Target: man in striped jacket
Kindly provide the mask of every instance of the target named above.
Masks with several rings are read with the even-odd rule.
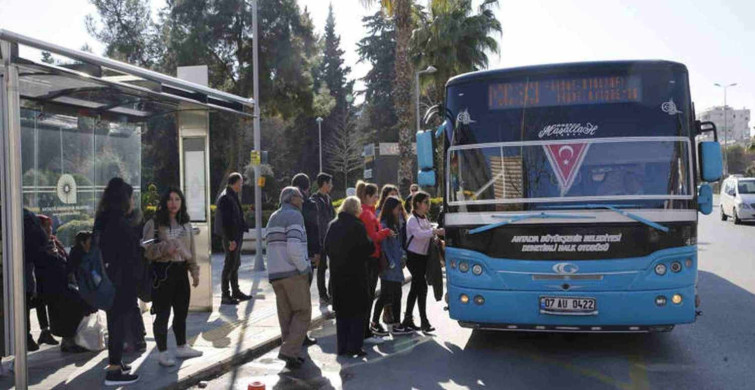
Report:
[[[282,190],[280,197],[281,207],[270,217],[266,231],[268,270],[269,279],[274,289],[282,338],[282,344],[278,358],[286,362],[286,366],[291,369],[300,368],[304,361],[301,351],[311,319],[311,300],[308,277],[312,269],[308,260],[307,237],[301,210],[304,199],[300,191],[295,187],[287,187]]]

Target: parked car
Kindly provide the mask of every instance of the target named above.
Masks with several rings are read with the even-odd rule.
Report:
[[[720,210],[721,220],[726,221],[730,216],[736,225],[744,220],[755,220],[755,178],[738,176],[729,176],[723,183],[721,187],[720,204]]]

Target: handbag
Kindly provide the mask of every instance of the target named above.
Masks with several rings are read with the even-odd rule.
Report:
[[[104,350],[107,346],[106,342],[107,328],[106,322],[103,318],[102,312],[98,311],[83,318],[78,326],[74,340],[75,344],[90,351],[95,351],[95,352]]]

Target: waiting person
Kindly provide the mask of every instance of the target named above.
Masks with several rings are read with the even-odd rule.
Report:
[[[266,234],[269,280],[275,292],[278,317],[281,329],[282,344],[278,358],[286,362],[286,368],[295,369],[302,367],[304,359],[301,355],[301,348],[311,321],[311,299],[309,287],[309,277],[311,270],[307,249],[307,236],[301,211],[304,198],[297,187],[287,187],[282,190],[280,197],[280,208],[271,215],[267,225]]]
[[[94,227],[95,240],[99,238],[99,246],[107,273],[115,288],[115,295],[112,306],[107,312],[108,345],[109,363],[106,376],[105,384],[109,386],[120,386],[136,383],[140,376],[130,373],[131,367],[124,363],[122,359],[124,338],[127,324],[127,315],[136,303],[137,298],[135,276],[133,271],[137,261],[141,261],[140,250],[140,239],[135,233],[126,217],[134,208],[133,197],[133,187],[120,178],[113,178],[108,182],[97,209]]]
[[[153,290],[153,311],[157,315],[152,327],[159,352],[159,364],[166,367],[175,366],[175,360],[168,354],[167,347],[168,323],[172,308],[173,314],[172,329],[176,339],[177,348],[174,356],[180,358],[192,358],[201,356],[203,353],[188,346],[186,340],[186,322],[191,294],[188,275],[191,274],[192,284],[195,289],[199,284],[199,267],[196,260],[193,235],[184,195],[180,189],[171,186],[161,198],[155,217],[145,224],[142,238],[155,237],[156,228],[158,241],[145,246],[145,256],[152,261],[154,279]]]
[[[80,353],[89,351],[75,343],[74,338],[83,317],[96,312],[96,310],[83,301],[77,293],[78,287],[75,276],[76,270],[81,263],[83,256],[91,250],[92,233],[88,231],[79,231],[74,238],[74,243],[69,254],[66,271],[68,276],[66,278],[68,285],[65,302],[58,305],[56,301],[56,306],[61,306],[59,310],[65,314],[60,315],[67,319],[65,328],[62,332],[61,351],[65,353]]]
[[[225,260],[222,272],[221,286],[222,296],[221,305],[236,305],[241,301],[248,301],[252,297],[241,292],[238,282],[238,272],[241,261],[241,249],[244,233],[248,230],[240,201],[240,195],[244,180],[240,173],[231,173],[227,180],[227,186],[217,199],[216,203],[217,207],[215,225],[215,234],[221,236],[225,255]]]
[[[308,258],[313,268],[319,266],[321,255],[321,245],[318,222],[318,216],[319,212],[317,203],[309,197],[309,192],[311,183],[309,178],[305,173],[300,173],[293,176],[291,185],[298,188],[303,197],[301,212],[303,216],[306,233],[308,238],[307,243],[307,248]],[[304,346],[310,346],[317,343],[316,339],[307,335],[304,341]],[[308,280],[310,285],[314,277],[314,274],[310,273]]]
[[[310,197],[317,205],[318,212],[317,216],[319,237],[321,249],[323,248],[325,237],[330,223],[335,217],[335,212],[330,195],[333,187],[332,180],[332,176],[326,173],[319,173],[317,179],[318,191]],[[328,293],[327,283],[325,279],[328,266],[327,261],[327,256],[324,255],[322,249],[317,267],[317,285],[321,304],[326,305],[331,304],[332,300]]]
[[[407,214],[411,213],[412,206],[412,199],[415,194],[420,191],[419,185],[417,184],[411,184],[410,187],[410,192],[409,196],[405,199],[404,203],[404,207]]]
[[[370,183],[366,183],[360,180],[356,184],[357,195],[361,202],[362,212],[359,219],[364,223],[367,234],[374,244],[375,249],[367,263],[368,287],[368,295],[369,307],[365,315],[365,342],[372,344],[379,344],[383,342],[382,337],[389,334],[383,330],[369,327],[369,322],[371,317],[372,305],[375,295],[379,273],[379,260],[381,253],[381,245],[382,241],[389,237],[395,237],[396,233],[388,228],[381,228],[380,223],[375,214],[375,205],[378,199],[378,187],[374,184]]]
[[[61,268],[65,269],[65,265],[68,256],[62,244],[52,233],[52,219],[45,215],[39,214],[38,218],[48,240],[45,244],[45,249],[46,253],[38,260],[35,270],[35,275],[37,279],[37,293],[35,303],[36,313],[41,332],[37,342],[40,345],[44,344],[57,345],[60,343],[52,336],[50,329],[50,301],[53,294],[52,289],[53,280],[58,276]]]
[[[90,251],[92,242],[92,233],[89,231],[79,231],[74,238],[74,244],[69,254],[69,260],[67,264],[67,277],[69,284],[72,288],[77,289],[78,285],[76,278],[76,271],[80,265],[84,255]]]
[[[403,205],[400,199],[394,196],[390,196],[385,199],[382,210],[379,216],[381,227],[390,229],[396,234],[385,239],[381,244],[381,248],[387,261],[387,268],[380,273],[381,292],[375,306],[370,329],[376,329],[381,332],[386,332],[380,323],[380,316],[384,309],[387,311],[390,321],[385,324],[389,326],[390,333],[397,335],[407,334],[414,331],[403,327],[400,323],[401,319],[401,309],[402,287],[404,279],[402,259],[404,252],[399,234],[402,216],[404,212]]]
[[[24,226],[23,230],[24,238],[24,266],[26,294],[26,309],[27,351],[32,352],[39,349],[38,345],[31,334],[30,327],[30,310],[34,308],[37,291],[35,272],[36,264],[41,256],[45,254],[49,241],[44,231],[36,214],[25,208],[23,209],[24,221]]]
[[[410,291],[408,295],[406,312],[402,325],[407,328],[415,330],[421,330],[427,333],[436,330],[429,322],[426,314],[427,282],[425,277],[427,266],[429,244],[435,235],[444,235],[444,229],[434,229],[427,217],[430,209],[430,196],[426,192],[418,191],[412,197],[412,213],[407,222],[407,266],[412,276]],[[413,313],[415,302],[418,306],[421,322],[420,329],[416,326],[413,320]]]
[[[377,204],[376,209],[376,215],[380,215],[383,206],[388,197],[392,196],[397,197],[399,196],[399,192],[397,187],[392,184],[385,184],[381,190],[380,197]]]
[[[333,307],[336,314],[337,340],[337,355],[365,356],[366,352],[362,348],[364,340],[365,312],[370,310],[371,304],[369,293],[369,281],[367,275],[367,263],[374,250],[374,245],[369,239],[365,228],[359,216],[362,212],[361,203],[357,197],[347,197],[340,207],[337,218],[330,223],[324,243],[324,252],[330,260],[331,274],[331,291],[333,302]]]

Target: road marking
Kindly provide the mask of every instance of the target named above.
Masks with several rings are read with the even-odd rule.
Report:
[[[629,389],[638,390],[649,390],[650,388],[647,367],[641,355],[637,354],[633,354],[629,356],[630,370],[629,374],[631,383]]]

